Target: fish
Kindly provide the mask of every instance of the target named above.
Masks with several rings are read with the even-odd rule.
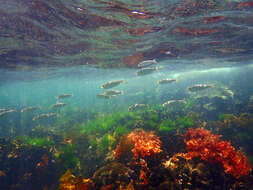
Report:
[[[162,79],[158,81],[158,84],[165,84],[172,83],[177,81],[177,79],[173,79],[167,78],[166,79]]]
[[[125,79],[122,80],[110,81],[102,85],[101,88],[106,89],[113,88],[113,87],[117,86],[122,83],[125,83]]]
[[[210,88],[213,88],[215,86],[212,84],[198,84],[194,85],[190,87],[189,87],[186,89],[190,92],[195,92],[203,90]]]
[[[105,91],[104,94],[105,95],[110,95],[108,96],[113,95],[118,95],[123,94],[123,91],[115,90],[107,90],[109,91]]]
[[[56,96],[56,99],[64,99],[70,97],[74,96],[72,95],[74,94],[62,94],[58,96]]]
[[[149,106],[145,104],[135,104],[133,105],[132,105],[128,107],[128,111],[135,111],[141,109],[146,108]]]
[[[166,107],[172,105],[185,104],[186,103],[185,100],[170,100],[162,104],[163,107]]]
[[[23,108],[21,111],[21,113],[28,112],[29,111],[33,111],[39,109],[39,107],[38,107],[28,106],[30,107]]]
[[[13,109],[8,109],[8,110],[0,112],[0,117],[1,117],[9,113],[12,113],[17,111]]]
[[[48,113],[46,114],[40,114],[32,118],[34,119],[31,120],[35,121],[41,119],[49,118],[57,116],[57,114],[55,113]]]
[[[10,110],[9,108],[0,108],[0,112],[4,112]]]
[[[66,103],[58,102],[56,104],[52,104],[51,107],[54,108],[63,107],[67,105]]]
[[[99,99],[100,98],[108,99],[116,97],[116,95],[112,95],[102,94],[98,94],[96,95]]]
[[[154,71],[158,70],[158,67],[146,67],[148,68],[143,68],[137,71],[136,74],[137,76],[141,76],[153,73]]]
[[[137,66],[140,68],[148,67],[149,66],[155,64],[157,64],[157,62],[154,58],[153,60],[148,60],[140,62]]]

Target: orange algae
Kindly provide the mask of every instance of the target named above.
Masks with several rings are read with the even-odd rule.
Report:
[[[162,144],[158,136],[155,135],[153,131],[147,132],[141,129],[136,129],[123,138],[121,138],[119,143],[113,153],[116,158],[120,158],[125,152],[129,150],[130,146],[134,157],[136,158],[140,158],[157,154],[161,152],[161,144]],[[127,144],[129,146],[123,146]],[[124,141],[126,142],[121,142]],[[124,143],[127,142],[129,143]]]
[[[88,190],[93,189],[93,184],[91,180],[92,179],[86,179],[77,177],[72,174],[71,174],[70,170],[67,170],[61,177],[59,180],[60,182],[59,186],[59,190]]]
[[[233,175],[236,178],[249,174],[251,170],[251,167],[246,156],[242,152],[236,151],[229,141],[220,140],[221,135],[215,135],[210,132],[202,127],[194,129],[190,128],[184,136],[184,142],[186,143],[187,153],[179,153],[174,155],[173,157],[176,162],[176,156],[180,156],[186,159],[191,159],[195,157],[199,157],[204,160],[210,163],[221,163],[224,169],[225,173]]]

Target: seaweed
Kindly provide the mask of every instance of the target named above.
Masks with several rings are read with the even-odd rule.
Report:
[[[174,120],[173,120],[169,118],[164,121],[161,122],[158,127],[158,130],[162,132],[171,132],[171,131],[179,129],[184,130],[190,127],[195,125],[195,119],[193,117],[187,116],[183,116],[185,117],[178,117]]]
[[[57,156],[56,154],[57,159],[63,167],[65,169],[72,169],[76,168],[79,162],[80,162],[78,157],[77,157],[75,152],[74,151],[73,145],[69,145],[65,147],[61,147],[60,152]]]
[[[27,136],[20,136],[18,137],[17,138],[17,139],[24,143],[28,145],[33,146],[41,147],[54,145],[55,143],[54,141],[48,138],[44,138],[34,137],[34,138]]]

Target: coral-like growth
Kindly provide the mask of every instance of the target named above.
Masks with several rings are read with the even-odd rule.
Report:
[[[147,132],[141,129],[135,129],[134,131],[120,139],[120,141],[116,148],[113,152],[116,158],[119,158],[125,153],[129,150],[131,150],[135,158],[142,158],[148,156],[149,156],[160,153],[162,151],[161,148],[161,144],[162,144],[158,136],[155,135],[153,131]]]
[[[201,127],[201,128],[194,129],[190,128],[184,136],[184,141],[186,145],[188,153],[179,153],[174,156],[175,160],[178,155],[186,159],[191,159],[195,157],[199,157],[204,160],[210,163],[221,163],[224,168],[225,173],[232,174],[235,178],[239,178],[241,176],[249,174],[251,170],[251,168],[246,156],[242,152],[236,151],[229,141],[220,140],[221,135],[213,135],[210,131],[205,129]]]

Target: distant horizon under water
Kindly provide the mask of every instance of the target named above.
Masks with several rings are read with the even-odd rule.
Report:
[[[241,0],[170,0],[53,0],[9,0],[0,4],[0,190],[143,190],[184,190],[189,189],[208,190],[251,190],[253,186],[253,57],[253,1]]]

